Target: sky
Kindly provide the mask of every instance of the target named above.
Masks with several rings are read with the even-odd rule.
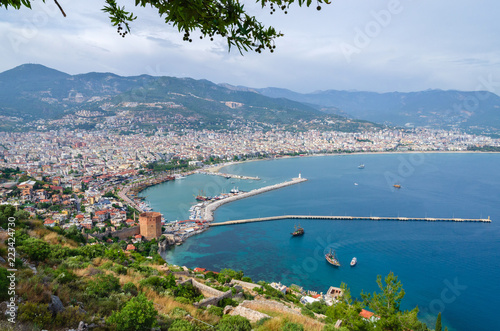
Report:
[[[166,24],[152,8],[136,8],[131,0],[116,1],[139,17],[131,26],[132,33],[124,38],[120,37],[102,10],[104,0],[92,0],[80,1],[58,0],[68,16],[64,18],[52,0],[46,0],[46,4],[35,0],[32,10],[24,8],[19,10],[0,8],[0,73],[25,63],[38,63],[71,74],[94,72],[112,72],[122,76],[144,75],[186,77],[257,88],[272,87],[284,88],[303,93],[329,89],[386,92],[396,91],[407,92],[431,89],[484,90],[500,94],[500,21],[498,17],[500,1],[431,0],[334,0],[317,12],[315,3],[310,9],[293,4],[286,14],[278,10],[272,15],[253,1],[241,0],[249,12],[263,22],[286,34],[277,39],[275,53],[246,53],[242,56],[235,48],[229,53],[224,39],[216,37],[213,42],[198,39],[199,33],[193,32],[193,43],[182,41],[183,35],[170,25]]]

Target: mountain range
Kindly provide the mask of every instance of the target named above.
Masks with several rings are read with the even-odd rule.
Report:
[[[421,126],[447,129],[458,128],[479,133],[500,133],[500,97],[487,91],[481,92],[432,90],[405,93],[401,92],[380,93],[370,92],[327,90],[304,94],[281,88],[254,88],[213,83],[207,80],[196,80],[188,78],[141,76],[124,77],[111,73],[92,73],[71,75],[37,64],[25,64],[0,73],[0,115],[5,116],[7,121],[13,118],[24,123],[41,119],[53,119],[84,110],[104,112],[105,116],[111,116],[123,110],[146,113],[166,118],[181,117],[197,123],[203,123],[212,128],[223,128],[232,122],[268,124],[297,129],[313,128],[352,131],[378,127],[375,123],[393,126]]]
[[[456,91],[430,90],[406,93],[398,92],[383,93],[367,92],[330,90],[304,94],[297,93],[289,90],[277,88],[263,88],[256,91],[270,97],[281,97],[312,105],[317,108],[327,112],[339,113],[354,118],[360,118],[371,121],[403,126],[428,126],[438,128],[451,128],[456,127],[468,129],[497,130],[500,126],[500,96],[487,91]]]

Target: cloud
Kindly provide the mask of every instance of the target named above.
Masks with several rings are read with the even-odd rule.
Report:
[[[72,1],[62,4],[69,17],[64,18],[53,3],[34,2],[33,10],[3,10],[0,26],[1,57],[0,72],[27,62],[40,63],[71,74],[93,71],[111,71],[121,75],[158,74],[209,80],[253,87],[277,86],[301,92],[330,89],[351,89],[377,91],[401,91],[424,90],[429,88],[474,90],[479,78],[490,74],[497,82],[500,78],[499,56],[500,51],[497,39],[500,23],[496,16],[500,8],[500,4],[492,0],[476,3],[446,0],[438,1],[383,0],[365,1],[357,0],[337,2],[324,6],[319,12],[314,8],[303,8],[293,5],[286,15],[279,11],[269,15],[269,8],[261,9],[258,4],[250,2],[244,6],[259,19],[285,33],[285,37],[276,39],[277,52],[257,54],[251,52],[242,56],[235,50],[229,53],[224,39],[217,38],[212,42],[206,39],[200,40],[195,31],[192,43],[182,41],[182,34],[168,24],[151,8],[136,8],[131,0],[122,3],[139,17],[132,25],[132,34],[122,39],[102,11],[103,1],[89,0],[84,2]],[[349,61],[341,45],[348,44],[356,48]]]

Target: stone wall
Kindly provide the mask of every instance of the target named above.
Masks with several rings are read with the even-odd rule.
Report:
[[[239,280],[234,279],[230,281],[232,282],[231,283],[239,285],[244,288],[248,290],[252,290],[257,287],[258,288],[262,288],[262,286],[257,284],[246,282]]]
[[[217,305],[219,301],[223,299],[232,297],[232,291],[230,290],[223,292],[201,283],[191,278],[178,284],[181,285],[189,282],[196,288],[200,290],[204,296],[210,296],[201,301],[193,304],[196,308],[201,306],[206,307],[209,305]]]
[[[106,236],[110,235],[113,237],[117,237],[121,240],[126,239],[129,237],[132,237],[138,234],[140,234],[140,230],[139,226],[135,226],[133,227],[126,228],[116,231],[107,231],[101,234],[94,234],[93,236],[97,238],[101,239]]]
[[[264,318],[270,318],[270,316],[266,314],[247,308],[243,307],[240,305],[233,309],[232,308],[228,315],[238,315],[247,318],[250,322],[254,323]]]
[[[224,292],[218,290],[207,285],[203,284],[199,282],[194,279],[192,279],[192,283],[194,287],[198,289],[202,292],[204,296],[212,297],[216,297],[220,296],[224,294]]]
[[[206,307],[210,305],[212,305],[216,306],[220,300],[225,299],[223,298],[228,298],[232,297],[232,292],[233,291],[229,290],[226,292],[222,292],[223,294],[219,296],[215,297],[207,298],[197,303],[194,303],[195,308],[196,307],[200,307],[201,306]]]

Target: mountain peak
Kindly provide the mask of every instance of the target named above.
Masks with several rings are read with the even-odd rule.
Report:
[[[0,73],[0,80],[10,80],[14,79],[18,81],[22,80],[39,81],[54,80],[66,78],[70,76],[70,75],[62,72],[39,64],[27,63],[28,64],[23,64],[12,69]]]

